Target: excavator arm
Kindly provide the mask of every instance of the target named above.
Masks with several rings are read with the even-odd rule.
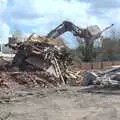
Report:
[[[96,25],[90,26],[85,29],[80,28],[71,22],[69,21],[63,21],[63,23],[58,26],[53,30],[48,33],[46,37],[49,38],[56,38],[60,36],[62,34],[68,31],[73,33],[73,35],[79,37],[79,38],[83,38],[85,40],[86,44],[90,44],[88,43],[92,42],[97,39],[100,38],[101,34],[108,29],[110,29],[113,25],[113,24],[108,27],[107,27],[101,31],[99,27]]]
[[[48,33],[46,37],[49,38],[56,38],[62,34],[68,31],[73,33],[74,36],[78,36],[83,38],[84,36],[85,31],[86,33],[85,29],[82,29],[78,27],[71,22],[67,21],[64,21],[64,22],[55,28],[55,29]]]

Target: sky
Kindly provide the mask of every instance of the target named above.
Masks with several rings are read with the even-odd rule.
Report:
[[[33,32],[39,33],[41,35],[45,35],[48,33],[57,26],[63,22],[61,21],[68,20],[72,22],[78,26],[84,28],[91,25],[99,25],[101,29],[113,23],[117,28],[120,24],[120,0],[0,0],[0,38],[3,42],[7,42],[7,39],[11,31],[15,29],[15,28],[19,28],[22,31],[23,35],[27,36]],[[67,40],[68,44],[72,44],[72,42],[75,39],[69,32],[62,36]],[[70,37],[72,41],[68,40],[68,37]]]

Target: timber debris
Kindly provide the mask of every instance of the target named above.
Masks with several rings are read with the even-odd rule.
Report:
[[[14,80],[20,84],[25,84],[29,86],[36,86],[38,85],[42,87],[56,87],[67,84],[72,85],[80,85],[81,83],[80,81],[82,77],[81,76],[80,71],[75,71],[71,69],[72,62],[72,58],[70,53],[68,52],[67,48],[63,42],[55,39],[45,38],[47,37],[42,37],[38,35],[34,34],[32,34],[27,40],[21,43],[15,45],[9,44],[9,48],[10,47],[16,51],[16,54],[11,63],[7,66],[8,68],[7,72],[8,71],[12,73],[12,77],[16,78]]]

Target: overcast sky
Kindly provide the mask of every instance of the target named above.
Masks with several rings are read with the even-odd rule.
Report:
[[[32,32],[36,32],[42,35],[44,35],[61,23],[63,20],[67,20],[71,21],[80,27],[84,27],[84,28],[90,25],[94,25],[96,24],[103,28],[113,23],[117,25],[118,26],[120,22],[120,0],[0,0],[0,36],[5,42],[10,32],[15,26],[22,30],[24,35],[30,34]]]

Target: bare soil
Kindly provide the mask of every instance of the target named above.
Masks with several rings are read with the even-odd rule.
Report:
[[[25,88],[16,88],[11,90],[5,89],[1,89],[0,92],[0,120],[120,120],[120,94],[119,90],[115,91],[96,91],[88,92],[82,91],[80,87],[66,87],[57,89],[53,88],[46,89],[34,88],[27,88],[23,87]]]

